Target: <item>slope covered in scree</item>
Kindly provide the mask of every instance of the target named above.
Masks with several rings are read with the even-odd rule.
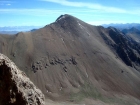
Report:
[[[136,42],[128,39],[119,31],[113,28],[106,29],[102,27],[98,27],[90,25],[80,20],[75,17],[68,15],[62,15],[53,23],[33,32],[19,33],[13,36],[9,36],[3,35],[0,36],[0,52],[6,55],[15,62],[16,65],[27,74],[32,81],[40,88],[46,97],[54,100],[65,101],[75,101],[80,100],[86,98],[99,99],[103,99],[102,96],[109,97],[113,97],[117,95],[122,95],[131,96],[140,99],[140,83],[139,60],[139,52],[135,45]]]
[[[45,103],[44,104],[45,99],[44,96],[40,90],[36,88],[36,87],[25,74],[24,72],[20,71],[12,61],[2,54],[0,54],[0,105],[44,105]]]

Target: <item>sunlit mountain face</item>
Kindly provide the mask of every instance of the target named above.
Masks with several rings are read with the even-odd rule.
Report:
[[[115,102],[111,102],[112,105],[115,104],[134,103],[139,104],[140,92],[139,87],[140,89],[140,67],[139,63],[140,59],[140,48],[139,44],[134,40],[119,30],[113,27],[105,28],[101,26],[96,26],[90,25],[79,19],[73,16],[66,14],[67,15],[62,15],[56,19],[56,21],[42,28],[33,31],[27,32],[20,32],[15,35],[0,35],[0,53],[1,53],[9,57],[31,80],[41,90],[45,96],[46,100],[46,104],[49,103],[54,104],[58,101],[61,105],[62,102],[74,104],[75,103],[91,104],[96,103],[103,103],[107,105],[109,104],[110,100],[116,100]],[[97,98],[100,101],[96,101]]]

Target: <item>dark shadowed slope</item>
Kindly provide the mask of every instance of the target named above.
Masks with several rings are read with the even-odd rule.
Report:
[[[107,32],[106,30],[107,37],[104,33],[105,31],[102,33],[103,37],[108,45],[109,45],[112,50],[114,50],[114,51],[116,55],[117,56],[122,59],[122,60],[125,64],[134,68],[139,71],[140,71],[140,67],[139,69],[140,63],[140,44],[138,43],[129,36],[125,35],[118,30],[117,30],[114,28],[108,28]]]
[[[139,64],[139,52],[135,45],[135,40],[134,42],[126,38],[121,32],[117,31],[113,28],[106,29],[102,27],[96,27],[88,24],[72,16],[68,15],[62,15],[53,23],[33,32],[19,33],[14,36],[10,36],[0,35],[0,52],[6,55],[15,62],[20,69],[25,71],[30,78],[43,92],[47,98],[58,100],[78,100],[78,99],[91,97],[95,99],[96,98],[100,98],[103,96],[111,97],[117,94],[129,95],[134,97],[140,99],[140,72],[138,72]],[[131,55],[135,53],[137,55]]]

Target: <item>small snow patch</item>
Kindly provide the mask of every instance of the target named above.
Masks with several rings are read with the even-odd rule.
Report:
[[[63,38],[61,38],[62,42],[65,43]]]
[[[80,21],[77,21],[78,25],[83,29],[84,29],[84,25],[83,27],[79,22]]]
[[[87,31],[88,36],[90,36],[90,33]]]

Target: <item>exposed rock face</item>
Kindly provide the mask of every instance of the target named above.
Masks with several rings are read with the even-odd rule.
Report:
[[[2,54],[0,54],[0,105],[44,105],[44,96],[40,90],[36,88],[36,87],[25,74],[24,72],[20,71],[12,61]]]

